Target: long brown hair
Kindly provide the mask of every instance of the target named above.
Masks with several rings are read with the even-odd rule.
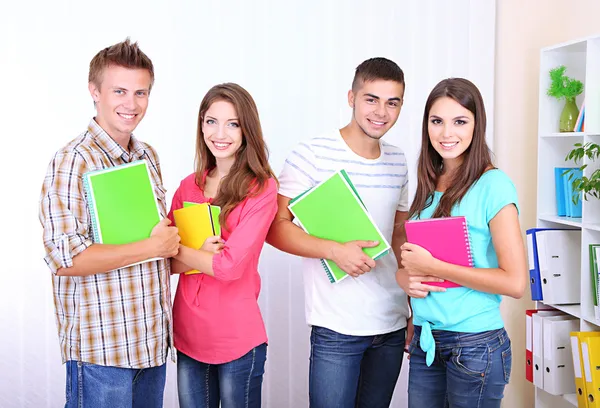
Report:
[[[244,88],[234,83],[224,83],[213,87],[207,92],[200,105],[198,120],[196,147],[196,184],[204,190],[204,180],[203,175],[216,167],[216,159],[205,143],[202,128],[204,116],[212,104],[217,101],[227,101],[234,106],[242,133],[242,143],[235,155],[235,161],[227,175],[222,179],[213,203],[221,207],[220,224],[226,228],[226,218],[236,206],[249,196],[258,195],[263,189],[270,177],[276,179],[268,161],[268,150],[264,141],[257,107],[252,97]]]
[[[430,140],[428,131],[429,115],[432,106],[439,99],[445,97],[451,98],[470,111],[474,116],[474,130],[471,144],[463,154],[463,160],[458,169],[454,172],[453,177],[433,214],[432,218],[446,217],[451,215],[451,211],[454,205],[460,202],[470,188],[488,168],[493,167],[489,148],[485,140],[486,116],[483,99],[477,87],[471,82],[462,78],[451,78],[440,81],[432,90],[426,102],[422,125],[422,146],[418,161],[417,177],[418,181],[417,190],[409,211],[409,217],[420,216],[421,212],[432,204],[434,194],[439,178],[443,171],[443,160],[433,147]]]

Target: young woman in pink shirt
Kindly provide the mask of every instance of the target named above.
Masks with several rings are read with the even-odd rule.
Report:
[[[251,96],[237,84],[228,83],[215,86],[209,90],[200,105],[196,146],[196,171],[182,181],[174,195],[169,218],[173,221],[173,211],[183,207],[183,202],[210,203],[221,207],[222,237],[210,237],[200,249],[181,246],[178,255],[172,259],[172,273],[180,273],[195,269],[202,273],[180,276],[174,303],[174,341],[178,354],[178,396],[181,407],[233,408],[242,407],[260,407],[262,380],[266,358],[267,335],[257,301],[259,295],[261,282],[257,268],[260,254],[269,228],[277,210],[277,182],[268,162],[268,151],[264,142],[257,108]]]

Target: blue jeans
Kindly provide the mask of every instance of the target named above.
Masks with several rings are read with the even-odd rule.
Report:
[[[263,343],[253,349],[245,355],[231,362],[220,364],[208,364],[200,362],[178,351],[177,376],[179,404],[181,408],[238,408],[257,408],[261,406],[261,399],[262,383],[266,358],[267,345]]]
[[[323,327],[313,326],[311,334],[311,349],[309,379],[309,396],[311,408],[350,408],[357,407],[372,408],[389,407],[402,364],[406,334],[406,328],[391,333],[371,336],[360,336],[344,335]]]
[[[410,357],[409,386],[408,390],[409,408],[440,408],[444,407],[461,408],[499,408],[503,397],[504,389],[510,378],[512,359],[510,339],[504,329],[475,333],[465,333],[437,330],[432,331],[436,348],[434,362],[428,367],[425,361],[426,354],[419,346],[421,327],[415,325],[415,332],[409,348]]]
[[[166,376],[166,364],[156,367],[144,369],[133,369],[104,366],[71,360],[66,362],[66,401],[65,408],[102,408],[106,407],[159,408],[163,407],[163,398]]]

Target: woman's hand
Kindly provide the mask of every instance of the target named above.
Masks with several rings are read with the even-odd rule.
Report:
[[[443,292],[447,290],[442,287],[427,285],[426,282],[443,282],[444,280],[435,276],[421,275],[407,269],[402,268],[397,270],[396,275],[396,279],[398,284],[408,296],[415,298],[424,298],[431,292]]]
[[[219,236],[212,236],[208,238],[207,238],[204,243],[200,249],[214,254],[218,254],[223,249],[225,241]]]
[[[411,274],[422,275],[433,275],[433,265],[436,259],[432,256],[430,252],[418,245],[406,242],[401,247],[401,263],[403,267],[411,272]]]

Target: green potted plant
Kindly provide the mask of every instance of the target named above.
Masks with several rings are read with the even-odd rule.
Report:
[[[583,92],[583,82],[572,78],[565,75],[566,67],[562,65],[548,71],[552,82],[547,91],[547,95],[555,98],[559,100],[564,99],[565,105],[561,114],[559,122],[559,132],[572,132],[574,128],[579,112],[574,98]]]
[[[594,171],[589,177],[584,176],[580,177],[575,177],[574,173],[570,170],[565,173],[571,173],[568,180],[572,183],[574,196],[572,198],[574,203],[577,204],[580,196],[583,195],[583,199],[587,201],[589,196],[595,197],[596,199],[600,199],[600,168]],[[597,143],[588,142],[584,144],[580,143],[573,144],[575,148],[570,151],[564,161],[574,160],[575,164],[582,163],[583,157],[588,157],[591,161],[595,161],[600,155],[600,147]],[[583,170],[587,167],[587,164],[582,164],[579,168],[583,174]]]

